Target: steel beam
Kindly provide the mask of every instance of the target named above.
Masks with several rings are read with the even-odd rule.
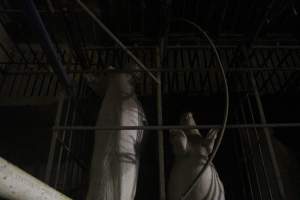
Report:
[[[70,200],[72,199],[59,192],[27,173],[11,163],[0,157],[0,197],[7,199],[24,200],[39,200],[43,199],[52,200]]]

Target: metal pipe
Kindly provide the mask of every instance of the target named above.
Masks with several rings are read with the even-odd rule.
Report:
[[[273,168],[275,176],[275,180],[277,184],[280,197],[282,200],[286,199],[286,197],[281,175],[279,168],[278,163],[273,145],[271,135],[271,133],[268,127],[263,127],[263,136],[265,137],[267,145],[267,149],[268,149]],[[262,124],[267,124],[262,103],[255,79],[253,73],[250,73],[250,79],[254,93],[254,95],[258,109],[260,118]],[[249,60],[247,49],[243,47],[243,53],[245,57],[246,64],[250,63],[250,58]]]
[[[289,68],[288,67],[284,68],[264,68],[256,67],[250,68],[252,67],[242,68],[231,68],[225,70],[228,72],[237,72],[244,73],[253,72],[258,71],[256,72],[265,71],[276,71],[280,72],[287,71],[289,72],[294,71],[300,71],[300,65],[299,67],[295,67]],[[213,72],[219,70],[216,68],[209,68],[211,69],[205,68],[180,68],[176,69],[172,68],[166,68],[160,69],[152,68],[148,70],[154,72],[178,72],[182,73],[187,72],[205,72],[209,71]],[[131,70],[121,69],[117,69],[113,71],[99,70],[68,70],[65,72],[70,73],[91,74],[116,73],[128,73],[139,72],[143,73],[145,71],[143,70]],[[16,71],[10,70],[12,71],[7,72],[7,74],[12,75],[17,75],[30,74],[28,75],[37,74],[53,74],[53,72],[40,70],[41,71],[28,71],[14,70]],[[19,63],[22,64],[24,63]],[[76,65],[78,64],[73,64]]]
[[[47,55],[49,61],[52,65],[53,69],[56,73],[64,85],[66,90],[69,94],[73,94],[72,88],[72,84],[66,72],[65,71],[64,67],[59,58],[49,34],[36,7],[33,1],[34,0],[27,0],[29,1],[25,1],[24,6],[25,6],[24,10],[30,19],[30,23],[31,22],[33,27],[37,29],[37,33],[39,34],[42,46]]]
[[[63,157],[64,149],[63,145],[65,145],[65,143],[66,131],[62,131],[64,132],[60,133],[62,137],[61,139],[61,143],[63,143],[59,145],[59,151],[57,161],[57,166],[56,168],[55,179],[54,185],[57,189],[59,181],[61,177],[60,175],[61,173],[61,165],[64,164],[63,161]],[[72,101],[68,101],[67,104],[67,110],[65,111],[65,115],[63,120],[63,124],[66,125],[68,124],[70,112],[72,112],[71,109],[71,107]]]
[[[213,124],[209,125],[201,125],[193,126],[171,125],[164,125],[158,126],[160,125],[146,126],[128,126],[108,127],[86,126],[55,126],[51,129],[61,131],[67,130],[78,131],[86,130],[93,131],[97,130],[101,131],[120,130],[161,130],[180,129],[185,129],[183,130],[191,129],[203,129],[218,128],[222,128],[222,125],[216,124]],[[254,123],[256,124],[228,124],[227,128],[229,129],[250,128],[291,128],[300,127],[300,123],[266,123],[260,124]]]
[[[43,199],[52,200],[71,200],[70,198],[59,192],[55,190],[46,184],[37,179],[19,168],[0,157],[0,196],[5,199],[26,200],[39,200]]]
[[[277,1],[278,0],[271,0],[271,1],[268,5],[265,11],[264,15],[262,19],[258,25],[254,34],[251,38],[250,44],[251,43],[252,43],[257,40],[258,37],[265,25],[268,20],[268,18],[273,9],[274,6]]]
[[[70,163],[73,161],[70,161],[70,157],[72,158],[71,152],[72,147],[73,135],[72,131],[70,131],[68,139],[68,144],[62,144],[63,148],[67,151],[66,154],[66,164],[63,175],[62,182],[62,188],[65,189],[65,186],[67,179],[70,166]],[[76,115],[74,110],[72,113],[72,115],[71,124],[73,125],[75,121]]]
[[[163,130],[158,130],[158,143],[159,163],[159,178],[160,200],[164,200],[166,199],[166,195],[165,182],[166,184],[165,177],[165,172],[164,167],[165,169],[164,160],[164,140],[163,135],[164,137]],[[163,123],[162,103],[162,84],[158,84],[157,87],[157,96],[156,94],[157,100],[157,110],[158,124],[160,127]],[[159,49],[158,48],[156,52],[157,54],[157,66],[159,70],[161,67],[161,57]],[[157,74],[157,78],[161,83],[161,73],[159,73]]]
[[[58,131],[56,131],[54,130],[51,137],[50,151],[49,151],[47,164],[45,178],[45,183],[46,181],[49,185],[50,183],[50,179],[53,166],[54,157],[56,144],[57,143],[57,139]],[[64,101],[64,95],[62,95],[59,100],[57,110],[54,124],[56,125],[54,126],[59,126],[62,114],[63,107]]]
[[[239,137],[240,146],[242,155],[242,159],[244,164],[248,186],[250,193],[251,194],[246,196],[252,197],[249,199],[253,200],[257,200],[259,199],[255,198],[255,186],[253,183],[253,178],[251,171],[251,164],[252,158],[249,154],[249,150],[247,140],[245,140],[245,135],[247,135],[249,130],[247,129],[243,130],[238,132],[240,136]],[[239,105],[239,112],[240,114],[235,116],[236,120],[238,121],[242,121],[246,122],[245,108],[242,102]]]
[[[263,172],[265,179],[268,190],[267,192],[268,192],[269,197],[273,198],[272,197],[272,195],[270,183],[270,179],[267,173],[267,169],[265,160],[263,156],[262,143],[261,145],[260,139],[261,141],[258,130],[255,127],[254,131],[254,135],[255,133],[257,147],[255,147],[259,152],[259,157],[262,167]],[[255,122],[254,111],[249,95],[246,96],[246,97],[249,108],[251,119],[252,122]]]
[[[259,44],[251,46],[254,49],[300,49],[300,45],[294,44],[296,45],[282,45],[284,44],[278,45],[257,45]],[[185,45],[179,44],[177,45],[170,45],[166,46],[166,49],[180,49],[184,48],[189,49],[208,49],[212,48],[208,45],[202,44],[204,45]],[[113,46],[104,46],[90,45],[84,49],[89,50],[103,50],[112,49],[116,49],[119,47]],[[215,46],[219,49],[234,49],[240,46],[237,45],[229,44],[226,45],[224,44],[218,44]],[[140,45],[142,46],[127,46],[128,49],[150,49],[148,50],[154,49],[157,47],[149,45],[147,46]]]
[[[279,167],[272,141],[271,134],[270,130],[266,127],[263,128],[264,137],[266,138],[267,146],[270,156],[273,168],[274,168],[275,178],[279,190],[280,198],[282,200],[286,199],[286,197],[283,183]],[[258,90],[256,84],[256,82],[254,78],[252,72],[250,77],[252,85],[253,85],[254,93],[259,112],[259,115],[262,123],[265,124],[266,124],[266,120],[264,112],[263,107]]]
[[[300,49],[300,45],[294,44],[296,45],[282,45],[284,44],[276,45],[257,45],[259,44],[251,46],[254,49]],[[206,44],[200,45],[183,45],[179,44],[177,45],[168,45],[167,44],[166,49],[178,49],[185,48],[192,49],[205,48],[203,49],[212,48],[208,45],[204,45]],[[102,49],[100,50],[111,49],[117,49],[117,47],[115,46],[99,46],[93,45],[95,46],[90,46],[86,47],[86,49],[93,50],[97,50]],[[239,45],[235,45],[229,44],[225,45],[221,44],[217,44],[216,46],[218,49],[222,49],[222,48],[226,49],[228,48],[233,49],[239,47]],[[128,49],[155,49],[156,47],[157,46],[152,46],[148,45],[150,46],[127,46]]]
[[[245,129],[245,131],[241,136],[243,139],[243,144],[241,144],[241,147],[244,148],[246,154],[244,156],[246,157],[248,168],[247,170],[250,170],[246,173],[250,173],[250,177],[251,186],[253,190],[251,191],[254,195],[254,200],[264,200],[262,197],[261,191],[261,187],[262,181],[259,180],[259,177],[257,169],[257,164],[254,159],[256,158],[254,154],[253,144],[251,139],[256,134],[252,134],[249,131],[249,129]],[[244,122],[246,119],[245,107],[241,102],[241,114]],[[250,135],[250,133],[251,134],[251,138]]]

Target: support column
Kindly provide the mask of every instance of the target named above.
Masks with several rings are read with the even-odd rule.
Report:
[[[270,159],[272,164],[275,177],[275,180],[278,187],[280,198],[278,199],[284,200],[286,199],[285,190],[284,192],[284,187],[280,171],[277,160],[275,151],[273,145],[272,138],[272,134],[270,129],[265,127],[263,129],[263,135],[265,138],[266,143],[268,152],[270,156]],[[256,82],[254,78],[253,73],[251,73],[251,78],[250,76],[252,86],[254,90],[254,95],[258,109],[259,113],[260,120],[262,124],[266,124],[267,123],[264,112],[263,106],[257,87]]]
[[[159,163],[159,174],[160,200],[165,200],[166,198],[165,180],[165,176],[164,153],[164,145],[163,130],[158,130],[158,143]],[[158,124],[159,126],[163,125],[162,104],[162,91],[161,74],[159,71],[157,74],[157,79],[159,80],[160,84],[157,84],[157,112]],[[161,60],[160,51],[158,47],[156,52],[157,56],[157,68],[160,69],[161,67]]]
[[[274,149],[271,136],[272,134],[270,129],[264,126],[263,131],[263,135],[265,142],[267,151],[269,156],[270,156],[270,160],[272,165],[272,170],[274,174],[277,187],[276,189],[278,190],[279,199],[284,200],[286,199],[283,182],[281,176],[281,174],[279,168],[278,163]],[[264,111],[263,106],[254,76],[253,72],[250,72],[250,79],[254,93],[254,95],[258,109],[259,115],[260,120],[262,124],[266,124],[267,123]],[[246,65],[248,66],[250,62],[249,56],[246,47],[243,47],[242,50],[245,57]],[[273,193],[277,191],[273,188]]]
[[[47,164],[45,178],[45,182],[49,184],[50,184],[50,179],[53,166],[54,157],[55,151],[55,149],[57,142],[58,131],[56,130],[54,130],[51,137],[50,151],[49,151]],[[59,126],[60,124],[61,117],[63,108],[64,100],[65,100],[64,95],[61,95],[60,99],[59,100],[57,109],[56,116],[54,124],[54,126]]]

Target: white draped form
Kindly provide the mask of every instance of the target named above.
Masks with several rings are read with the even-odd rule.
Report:
[[[94,150],[90,172],[90,178],[89,189],[87,197],[88,200],[133,200],[135,196],[136,191],[139,163],[139,156],[143,134],[143,130],[120,130],[116,131],[96,131],[95,137]],[[135,94],[134,89],[131,83],[132,79],[131,75],[123,73],[119,74],[112,73],[109,77],[108,86],[98,117],[97,126],[103,127],[126,126],[141,126],[145,121],[145,116],[142,108]]]

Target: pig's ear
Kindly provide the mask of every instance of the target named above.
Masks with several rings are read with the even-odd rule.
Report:
[[[187,113],[183,113],[180,120],[180,124],[183,125],[192,126],[196,126],[196,123],[191,112],[185,112]],[[189,135],[197,135],[202,137],[202,136],[198,129],[189,129],[185,130],[186,134]]]
[[[170,142],[172,145],[173,150],[175,155],[185,154],[187,151],[188,142],[187,138],[185,134],[182,130],[177,129],[173,129],[171,130],[170,131]]]

